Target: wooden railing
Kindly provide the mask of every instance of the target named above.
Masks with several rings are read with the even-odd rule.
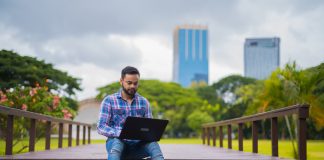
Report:
[[[207,138],[207,145],[210,145],[210,138],[212,138],[213,146],[216,146],[216,128],[219,127],[219,135],[220,147],[223,147],[223,126],[227,126],[228,149],[232,149],[232,125],[238,125],[238,145],[239,151],[243,151],[243,124],[248,122],[252,122],[252,149],[253,153],[258,153],[258,128],[257,128],[259,121],[266,119],[271,119],[271,132],[272,152],[272,156],[278,157],[278,117],[296,114],[298,117],[297,129],[298,153],[298,159],[304,160],[307,158],[306,155],[307,146],[306,143],[306,134],[307,130],[306,121],[309,115],[309,105],[303,104],[305,105],[296,105],[283,108],[271,111],[244,117],[227,120],[211,123],[203,124],[202,129],[202,138],[204,145]]]
[[[64,124],[68,124],[68,146],[71,147],[72,145],[72,125],[76,125],[77,126],[76,137],[76,145],[78,146],[79,145],[80,137],[80,126],[83,126],[83,139],[82,144],[86,144],[86,126],[88,129],[88,144],[90,144],[90,138],[91,124],[83,123],[64,119],[56,118],[49,116],[37,113],[7,107],[3,106],[0,105],[0,113],[6,114],[7,116],[6,139],[6,145],[5,154],[8,155],[12,155],[13,145],[13,132],[14,116],[30,118],[29,141],[29,152],[34,152],[35,150],[36,127],[36,120],[45,120],[46,122],[45,141],[45,148],[46,150],[50,150],[51,137],[51,127],[52,123],[58,123],[59,128],[58,133],[58,148],[62,148],[63,136],[63,126]]]

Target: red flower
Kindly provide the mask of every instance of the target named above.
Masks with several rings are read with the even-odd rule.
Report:
[[[26,104],[22,104],[22,105],[21,109],[26,111],[27,109],[27,105]]]
[[[60,102],[60,97],[58,96],[54,96],[53,99],[53,108],[56,109]]]
[[[34,88],[32,88],[29,93],[30,95],[31,96],[35,96],[33,95],[37,94],[37,90]]]
[[[0,97],[0,102],[6,102],[8,100],[6,95],[4,94],[3,93]]]

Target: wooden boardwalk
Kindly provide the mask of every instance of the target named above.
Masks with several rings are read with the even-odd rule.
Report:
[[[165,159],[242,159],[275,160],[280,158],[262,155],[253,153],[243,152],[233,150],[202,145],[196,144],[160,144],[161,148],[164,155]],[[80,160],[89,159],[104,160],[108,157],[105,148],[105,144],[92,144],[88,145],[80,146],[76,147],[66,148],[36,152],[32,152],[16,155],[1,157],[0,158],[1,159],[57,159]]]

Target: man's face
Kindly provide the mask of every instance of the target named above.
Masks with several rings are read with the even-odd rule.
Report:
[[[130,96],[134,96],[138,88],[139,82],[139,75],[137,74],[126,74],[125,77],[120,79],[120,83],[124,92],[125,93]]]

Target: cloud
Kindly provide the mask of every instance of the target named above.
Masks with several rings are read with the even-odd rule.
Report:
[[[281,66],[290,61],[295,60],[303,68],[317,65],[323,62],[324,45],[320,44],[324,41],[324,22],[322,18],[324,14],[324,1],[289,0],[255,1],[242,0],[222,1],[207,0],[203,1],[188,0],[168,1],[149,0],[129,1],[118,1],[102,0],[91,2],[82,0],[58,1],[17,1],[0,1],[0,49],[12,49],[21,54],[35,56],[53,64],[57,67],[67,71],[71,74],[83,79],[84,92],[79,93],[80,97],[94,96],[95,88],[119,79],[120,70],[127,65],[132,65],[138,67],[143,79],[159,79],[165,81],[171,81],[172,71],[173,44],[172,33],[176,25],[189,24],[196,24],[207,25],[209,30],[209,72],[210,84],[230,74],[243,74],[243,47],[245,38],[258,37],[272,37],[277,36],[281,38]]]
[[[5,25],[0,22],[0,50],[4,49],[7,50],[11,50],[15,52],[21,52],[22,56],[23,55],[35,56],[35,51],[31,45],[32,44],[28,43],[22,38],[20,36],[21,33],[17,29],[13,27],[9,27]]]
[[[74,37],[64,37],[56,39],[50,39],[50,40],[40,44],[40,53],[41,58],[45,52],[44,58],[49,59],[56,64],[68,64],[79,65],[83,63],[90,63],[98,66],[104,68],[114,69],[118,69],[122,66],[130,64],[138,64],[142,63],[141,58],[142,60],[141,54],[134,44],[134,42],[126,36],[118,35],[107,35],[87,34],[82,36]]]

